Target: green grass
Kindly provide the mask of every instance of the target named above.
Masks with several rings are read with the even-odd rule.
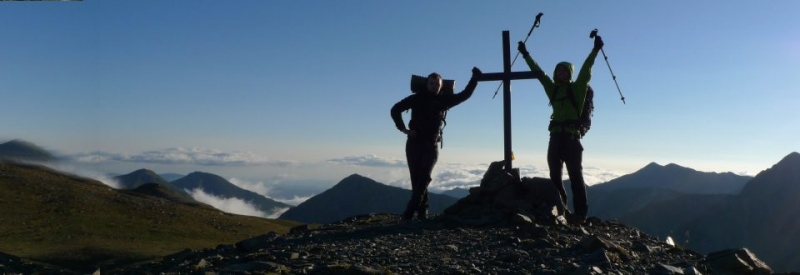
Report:
[[[186,249],[213,248],[220,244],[230,244],[271,231],[281,234],[287,233],[290,228],[300,224],[292,221],[275,220],[224,213],[207,205],[175,203],[164,199],[125,191],[115,190],[97,181],[65,174],[42,167],[0,162],[0,242],[0,251],[30,260],[82,271],[91,271],[99,266],[111,266],[157,258]]]

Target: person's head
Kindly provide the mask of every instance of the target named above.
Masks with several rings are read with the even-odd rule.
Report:
[[[557,64],[553,73],[554,79],[556,83],[567,83],[571,81],[572,79],[573,69],[573,65],[570,63],[565,61]]]
[[[428,91],[434,94],[438,94],[440,91],[443,85],[443,81],[441,75],[435,72],[432,72],[428,77],[427,85]]]

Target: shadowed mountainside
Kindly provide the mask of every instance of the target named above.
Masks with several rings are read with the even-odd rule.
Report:
[[[47,162],[56,160],[55,156],[49,152],[32,143],[18,139],[16,139],[0,144],[0,159],[13,160]]]
[[[179,188],[189,190],[201,189],[208,194],[223,198],[237,198],[254,205],[259,210],[265,213],[270,214],[282,209],[291,207],[290,205],[276,201],[256,193],[239,187],[219,176],[214,174],[201,172],[193,172],[186,176],[172,182],[172,184]]]
[[[623,188],[590,192],[590,213],[594,213],[603,218],[616,219],[660,238],[671,236],[678,242],[692,249],[705,253],[726,247],[737,246],[749,248],[768,264],[777,271],[800,270],[800,254],[795,252],[800,245],[800,206],[796,203],[800,195],[800,154],[794,151],[772,167],[763,171],[748,181],[739,194],[689,194],[666,190]]]
[[[354,174],[345,178],[331,188],[311,198],[282,214],[279,218],[307,223],[329,223],[358,215],[374,213],[399,213],[404,210],[411,195],[411,190],[385,185],[357,174]],[[429,209],[432,214],[440,213],[447,207],[453,204],[457,199],[444,195],[429,193]]]
[[[138,194],[152,197],[159,198],[178,203],[200,206],[201,207],[212,207],[202,203],[200,203],[189,197],[187,198],[185,193],[180,193],[165,186],[159,184],[153,183],[146,183],[139,186],[133,189],[122,191],[130,194]]]
[[[205,205],[190,203],[176,203],[158,194],[170,194],[170,190],[162,189],[154,196],[144,188],[133,191],[115,190],[98,181],[59,172],[45,167],[4,161],[0,165],[0,251],[38,262],[48,263],[85,272],[93,272],[92,268],[99,266],[112,266],[162,256],[188,248],[197,249],[212,247],[222,243],[231,243],[270,231],[285,233],[297,222],[274,220],[225,213]]]
[[[140,169],[125,175],[117,176],[113,178],[119,184],[121,189],[135,189],[140,187],[143,185],[151,183],[167,188],[183,198],[190,201],[194,201],[191,196],[182,189],[174,185],[161,177],[161,176],[150,170],[144,169]]]
[[[729,172],[725,173],[702,172],[675,164],[670,164],[663,166],[653,162],[633,173],[625,175],[605,183],[599,184],[592,186],[593,189],[608,191],[623,189],[647,189],[652,188],[670,190],[688,194],[738,194],[744,186],[752,177],[748,176],[741,176]]]

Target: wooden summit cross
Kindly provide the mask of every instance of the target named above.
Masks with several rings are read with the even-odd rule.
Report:
[[[520,72],[511,72],[511,54],[509,36],[509,30],[502,31],[503,45],[503,72],[499,73],[484,73],[478,79],[478,81],[495,81],[502,80],[503,90],[504,122],[504,151],[505,171],[512,172],[511,122],[510,80],[529,79],[536,79],[543,75],[541,72],[534,72],[530,71]]]

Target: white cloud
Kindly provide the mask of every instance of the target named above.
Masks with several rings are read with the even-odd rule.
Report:
[[[487,164],[475,164],[471,165],[454,163],[444,163],[436,166],[432,175],[433,180],[429,186],[429,190],[433,192],[440,192],[457,188],[469,188],[475,186],[479,186],[485,172],[489,165]],[[585,167],[583,171],[584,179],[587,185],[592,185],[609,181],[622,175],[615,172],[592,167]],[[550,178],[548,169],[541,169],[532,165],[524,165],[526,166],[514,167],[519,169],[522,177],[531,177]],[[407,171],[403,179],[396,179],[386,184],[410,189],[410,181]],[[563,180],[569,179],[566,169],[563,169]]]
[[[288,206],[287,208],[278,208],[271,214],[266,217],[266,218],[273,219],[278,219],[280,215],[281,215],[288,210],[289,210]]]
[[[267,197],[267,196],[272,188],[261,181],[249,181],[236,178],[229,178],[228,181],[233,184],[243,189],[251,191],[263,196]]]
[[[291,205],[296,206],[304,202],[314,196],[303,196],[305,197],[297,196],[292,197],[294,198],[288,199],[281,199],[275,198],[274,200],[287,204]]]
[[[229,178],[228,181],[239,187],[253,192],[276,201],[296,206],[317,194],[304,196],[295,194],[298,194],[294,192],[300,192],[303,190],[297,190],[286,192],[287,191],[281,192],[280,187],[275,184],[281,184],[279,179],[271,184],[268,184],[262,181],[249,181],[236,178]],[[293,193],[290,197],[286,197],[287,193]],[[301,193],[307,193],[306,191]]]
[[[203,192],[205,191],[200,188],[192,190],[184,190],[188,193],[196,200],[200,202],[205,203],[225,212],[236,214],[268,218],[275,213],[266,213],[256,208],[253,204],[238,198],[222,198]]]
[[[375,155],[369,154],[371,155],[353,156],[348,156],[341,158],[328,160],[328,162],[344,165],[364,166],[373,167],[406,167],[406,161],[397,159],[387,158],[383,158]]]
[[[169,164],[201,165],[206,166],[238,166],[267,165],[281,167],[286,167],[296,163],[292,161],[278,160],[271,160],[265,157],[249,152],[224,152],[217,150],[193,147],[189,148],[178,147],[160,150],[148,151],[136,154],[127,154],[95,151],[97,152],[82,153],[70,156],[70,158],[79,162],[90,163],[97,163],[113,161],[142,163]]]

